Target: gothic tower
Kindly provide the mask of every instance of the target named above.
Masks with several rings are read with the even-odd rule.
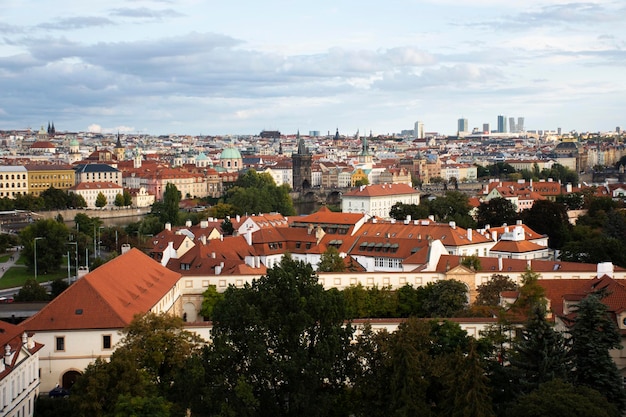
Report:
[[[304,139],[300,137],[299,130],[297,134],[298,148],[297,153],[292,154],[292,165],[293,187],[294,191],[302,191],[311,187],[312,181],[312,155],[304,143]]]
[[[121,142],[120,135],[118,131],[117,136],[117,141],[114,150],[117,160],[120,161],[124,160],[124,156],[125,150]]]

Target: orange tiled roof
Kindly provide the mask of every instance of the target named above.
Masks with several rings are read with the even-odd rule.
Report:
[[[120,328],[127,326],[136,314],[148,312],[180,279],[181,275],[166,268],[137,249],[133,249],[103,265],[76,282],[36,314],[20,325],[28,331],[42,331],[65,330]]]

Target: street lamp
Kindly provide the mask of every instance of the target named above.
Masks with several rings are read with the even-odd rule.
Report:
[[[78,242],[67,242],[67,244],[70,244],[75,245],[75,258],[76,268],[75,272],[76,276],[76,281],[78,277]],[[69,264],[69,258],[68,260],[68,266]],[[69,276],[68,279],[69,281]],[[68,268],[69,270],[69,267]]]
[[[105,228],[105,226],[99,226],[98,231],[98,257],[101,257],[101,230]]]
[[[34,263],[35,279],[37,282],[37,243],[36,245],[37,240],[43,239],[43,237],[35,237],[34,240]]]

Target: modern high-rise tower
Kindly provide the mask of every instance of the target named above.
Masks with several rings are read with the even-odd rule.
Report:
[[[414,127],[414,134],[417,139],[424,139],[425,137],[424,127],[424,123],[421,121],[416,121]]]
[[[514,117],[509,117],[509,131],[512,133],[517,133],[517,129]]]
[[[517,127],[517,132],[523,132],[525,131],[524,124],[524,117],[519,117],[517,118],[517,122],[516,129]]]
[[[460,133],[464,133],[469,131],[468,119],[464,118],[460,118],[459,120],[458,118],[458,132]]]
[[[506,116],[502,115],[499,115],[497,119],[497,132],[500,133],[506,133],[507,131],[507,123]]]

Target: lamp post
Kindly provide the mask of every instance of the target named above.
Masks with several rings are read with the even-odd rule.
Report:
[[[74,245],[75,245],[75,261],[76,267],[75,272],[76,276],[75,277],[77,281],[78,275],[78,242],[67,242],[67,244]],[[69,264],[69,259],[68,261],[68,266]]]
[[[101,230],[106,227],[102,226],[99,226],[98,231],[98,257],[101,257]]]
[[[37,282],[37,243],[36,245],[37,240],[43,239],[43,237],[35,237],[34,240],[34,263],[35,279]]]

